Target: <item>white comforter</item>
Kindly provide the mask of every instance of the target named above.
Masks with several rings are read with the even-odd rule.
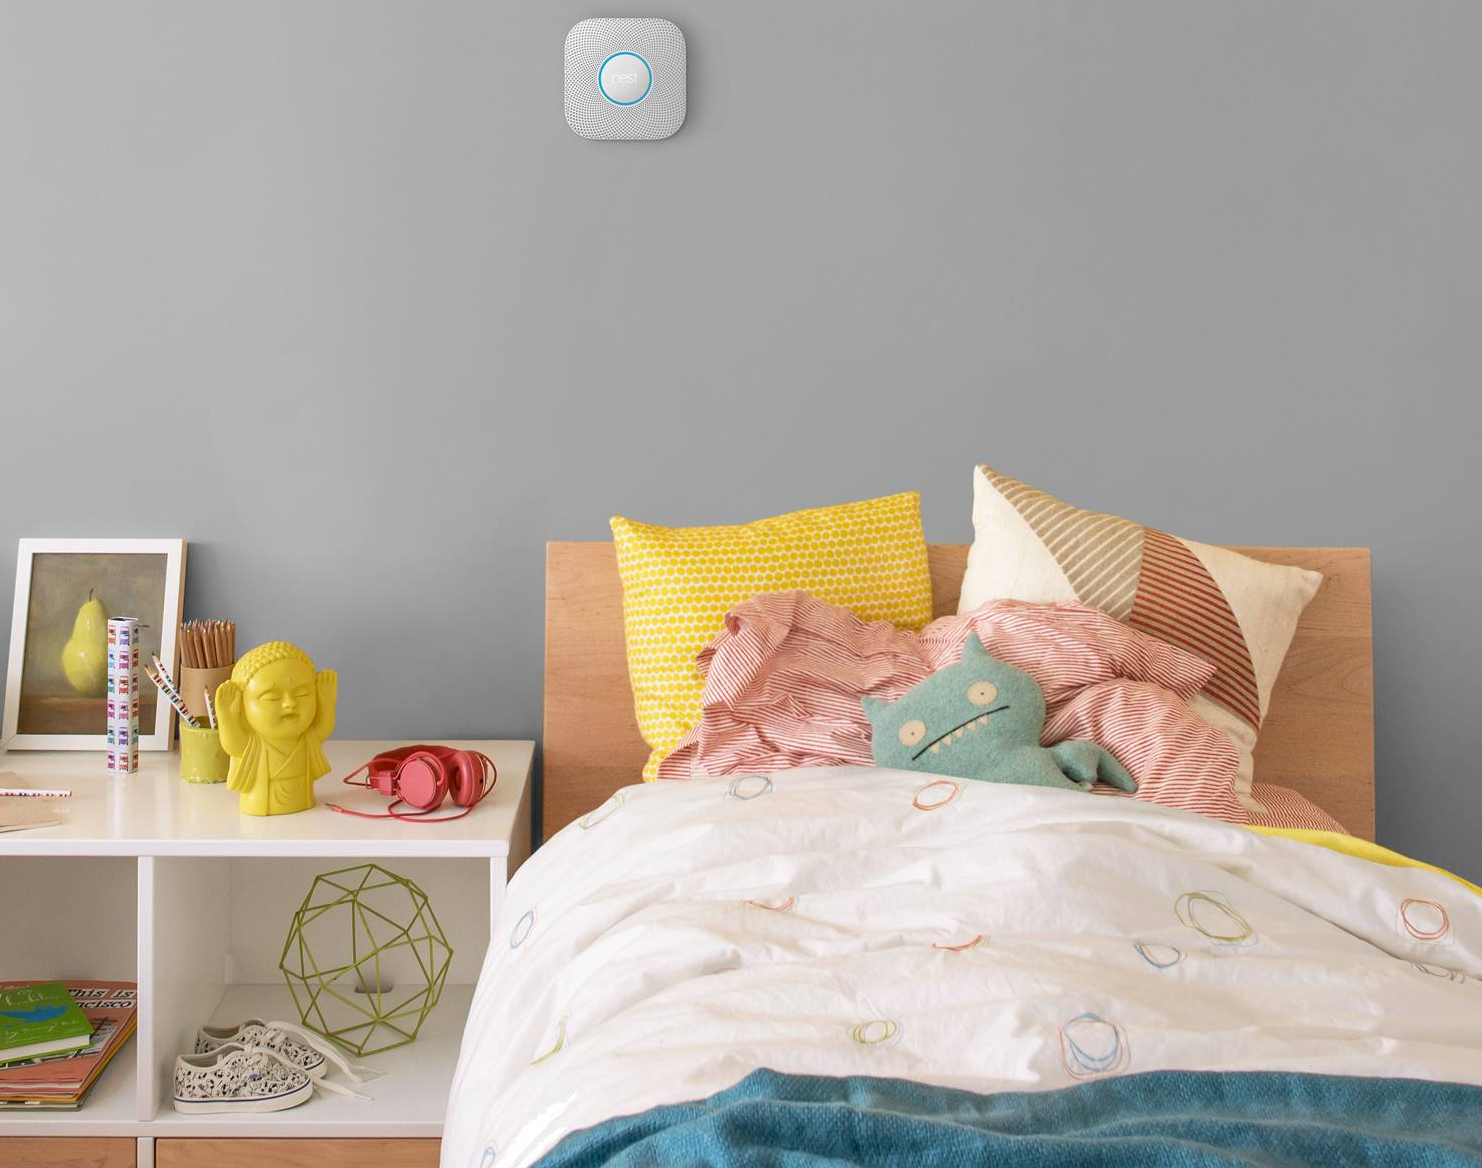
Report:
[[[616,1115],[715,1093],[762,1066],[789,1072],[907,1078],[983,1091],[1054,1088],[1097,1076],[1167,1068],[1292,1070],[1482,1082],[1482,899],[1439,872],[1386,866],[1152,805],[1042,788],[965,783],[873,768],[825,768],[754,777],[632,786],[546,844],[512,881],[504,920],[492,942],[466,1029],[445,1130],[444,1166],[529,1165],[567,1133]]]

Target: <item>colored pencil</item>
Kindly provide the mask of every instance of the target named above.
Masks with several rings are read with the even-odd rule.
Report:
[[[158,653],[151,653],[151,661],[158,676],[166,687],[178,694],[174,680]]]
[[[180,626],[180,640],[183,663],[192,668],[228,668],[235,663],[235,623],[230,621],[206,620],[188,622]]]
[[[146,669],[146,673],[174,708],[184,722],[194,728],[199,728],[199,723],[189,714],[168,673],[158,655],[152,655],[153,669]]]
[[[151,669],[146,669],[146,674],[175,709],[184,723],[194,727],[198,727],[196,720],[190,715],[177,691],[157,673]]]

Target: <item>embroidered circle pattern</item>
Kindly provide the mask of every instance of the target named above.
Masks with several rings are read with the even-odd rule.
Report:
[[[568,1017],[563,1015],[558,1021],[556,1037],[554,1044],[549,1050],[533,1059],[529,1065],[534,1066],[549,1060],[563,1049],[566,1041]]]
[[[916,790],[912,802],[914,808],[921,811],[931,811],[945,806],[953,801],[962,789],[961,784],[948,779],[937,779],[925,784]]]
[[[1094,1013],[1087,1012],[1079,1015],[1059,1027],[1062,1064],[1072,1078],[1085,1079],[1124,1071],[1130,1062],[1130,1046],[1124,1029]]]
[[[932,949],[948,952],[959,953],[982,947],[987,944],[988,938],[980,933],[965,942],[954,944],[933,943]]]
[[[1398,911],[1399,923],[1406,933],[1415,940],[1431,942],[1440,940],[1450,932],[1449,916],[1444,906],[1437,902],[1423,899],[1407,898],[1401,902]]]
[[[796,897],[789,896],[785,898],[761,899],[750,899],[745,902],[748,906],[767,911],[779,913],[784,913],[792,911],[796,904]]]
[[[1138,954],[1151,966],[1156,969],[1167,969],[1177,965],[1183,961],[1185,956],[1184,952],[1175,946],[1155,943],[1135,942],[1134,947]]]
[[[860,1022],[849,1029],[850,1039],[857,1044],[875,1049],[893,1047],[899,1041],[902,1030],[901,1024],[893,1019],[878,1018]]]
[[[625,803],[625,794],[620,791],[615,793],[601,805],[580,819],[577,824],[581,830],[590,830],[604,822],[620,808]]]
[[[528,937],[533,929],[537,917],[533,908],[524,913],[516,923],[511,932],[509,939],[509,946],[512,951],[518,949]]]
[[[1176,902],[1175,909],[1180,921],[1209,939],[1222,944],[1239,944],[1253,940],[1256,935],[1249,923],[1229,902],[1222,893],[1207,891],[1195,891],[1183,894]]]
[[[726,796],[743,801],[749,801],[763,795],[772,793],[774,786],[772,779],[766,775],[742,775],[732,779],[727,788]]]

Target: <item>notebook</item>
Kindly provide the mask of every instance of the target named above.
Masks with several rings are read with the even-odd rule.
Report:
[[[0,832],[55,825],[62,822],[54,802],[44,796],[0,794]],[[31,786],[12,771],[0,771],[0,789],[28,790]]]
[[[94,1027],[91,1043],[80,1051],[41,1057],[0,1068],[0,1111],[28,1109],[77,1109],[102,1072],[134,1032],[137,1012],[137,989],[133,982],[93,981],[70,981],[63,983]],[[0,983],[0,991],[31,983]]]
[[[0,796],[0,832],[55,825],[62,822],[53,805],[48,800],[22,796]]]
[[[62,983],[51,982],[0,990],[0,1066],[40,1056],[81,1050],[89,1046],[94,1028]]]

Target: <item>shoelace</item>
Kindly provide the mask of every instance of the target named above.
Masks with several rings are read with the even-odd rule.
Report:
[[[303,1071],[284,1055],[277,1051],[266,1047],[256,1046],[245,1046],[241,1048],[245,1054],[258,1060],[255,1065],[266,1068],[269,1060],[276,1062],[290,1071],[303,1076]],[[351,1098],[366,1101],[373,1101],[370,1097],[351,1090],[341,1085],[324,1080],[308,1079],[315,1091],[322,1089]]]
[[[332,1062],[352,1081],[358,1083],[365,1081],[365,1077],[376,1077],[381,1073],[376,1068],[361,1064],[351,1064],[325,1041],[301,1026],[283,1021],[268,1021],[263,1023],[264,1036],[281,1035],[316,1051]]]

